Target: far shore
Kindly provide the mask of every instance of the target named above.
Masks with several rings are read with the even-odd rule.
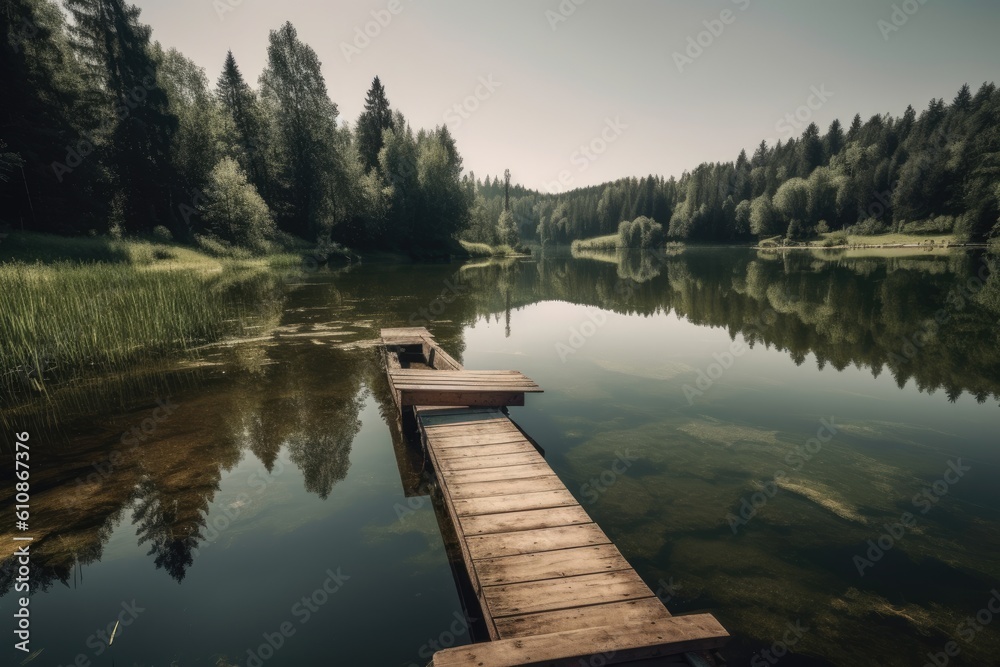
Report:
[[[928,250],[958,248],[979,248],[984,249],[988,247],[986,243],[947,243],[943,244],[927,243],[882,243],[880,244],[846,244],[830,246],[824,246],[816,244],[808,245],[782,245],[762,246],[758,245],[752,246],[753,249],[767,251],[812,250],[842,250],[865,249],[917,249]]]

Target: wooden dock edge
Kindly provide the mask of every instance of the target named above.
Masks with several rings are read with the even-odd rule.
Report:
[[[526,667],[533,666],[560,667],[576,667],[581,664],[596,664],[595,659],[602,658],[601,664],[615,664],[682,655],[688,652],[710,650],[722,647],[730,635],[711,614],[695,614],[686,616],[677,616],[630,625],[597,627],[514,639],[501,639],[490,642],[441,650],[434,654],[431,667]],[[650,643],[650,636],[656,636],[657,643]]]

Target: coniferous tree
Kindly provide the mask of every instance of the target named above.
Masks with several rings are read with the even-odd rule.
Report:
[[[329,234],[335,223],[335,185],[341,165],[336,136],[337,106],[329,98],[317,55],[313,49],[298,39],[297,32],[289,21],[269,34],[268,64],[260,79],[262,97],[276,126],[278,192],[274,195],[280,227],[303,238],[314,238]]]
[[[376,75],[367,94],[364,109],[358,119],[355,129],[357,149],[366,172],[378,166],[378,156],[383,144],[383,132],[393,127],[393,114],[383,86],[378,76]]]
[[[233,142],[235,158],[260,195],[267,201],[271,193],[267,154],[267,121],[259,99],[255,91],[246,83],[231,51],[229,51],[221,73],[216,84],[216,95],[223,109],[232,123],[234,138]]]
[[[150,53],[150,27],[139,23],[140,9],[121,0],[66,0],[66,5],[74,19],[72,31],[74,46],[86,66],[92,90],[114,115],[107,120],[110,131],[107,148],[109,165],[113,173],[117,199],[120,203],[120,221],[126,231],[147,232],[159,224],[169,226],[176,236],[185,237],[188,231],[177,214],[173,189],[177,186],[176,174],[171,163],[171,143],[178,126],[178,118],[170,111],[167,94],[158,83],[158,68]]]
[[[4,182],[0,184],[0,219],[19,228],[60,233],[75,233],[89,228],[103,229],[107,211],[97,191],[99,179],[96,139],[88,136],[87,130],[94,124],[95,107],[85,101],[83,73],[70,47],[64,16],[60,8],[50,0],[5,0],[0,9],[0,89],[4,90],[0,119],[0,140],[6,144],[3,160]]]
[[[829,127],[823,143],[825,162],[828,162],[843,149],[845,138],[842,126],[838,119],[834,119],[831,123]]]

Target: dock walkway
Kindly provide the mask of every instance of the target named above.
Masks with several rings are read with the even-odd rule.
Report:
[[[432,667],[511,667],[525,665],[588,665],[599,657],[601,665],[656,660],[645,664],[713,664],[705,652],[722,646],[729,635],[710,613],[673,617],[551,469],[536,447],[500,408],[496,399],[522,401],[524,393],[541,390],[522,374],[510,371],[466,371],[436,344],[426,329],[382,329],[390,387],[400,411],[412,410],[421,442],[434,469],[449,517],[455,529],[465,568],[492,641],[439,651],[433,657]]]

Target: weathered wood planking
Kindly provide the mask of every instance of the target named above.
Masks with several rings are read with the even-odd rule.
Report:
[[[538,393],[542,391],[536,383],[517,371],[470,371],[462,369],[453,369],[450,363],[447,370],[406,369],[396,366],[387,368],[393,390],[399,392],[400,406],[420,406],[453,405],[499,407],[510,405],[524,405],[524,393]],[[432,356],[438,355],[435,349]]]
[[[436,652],[432,667],[499,667],[521,665],[575,665],[599,656],[606,665],[675,655],[720,647],[729,635],[710,614],[673,617],[549,467],[538,450],[499,407],[523,403],[524,392],[540,391],[535,384],[516,371],[467,371],[437,346],[425,329],[382,330],[387,351],[399,340],[421,349],[430,368],[407,369],[387,353],[387,371],[399,410],[413,410],[423,446],[436,472],[445,506],[457,537],[464,564],[493,642]]]
[[[518,667],[531,665],[565,667],[574,667],[581,663],[580,650],[593,650],[592,656],[603,655],[606,660],[600,664],[616,664],[681,654],[686,652],[716,648],[730,636],[711,614],[697,614],[626,623],[620,621],[605,625],[509,639],[443,650],[434,654],[433,667]]]

